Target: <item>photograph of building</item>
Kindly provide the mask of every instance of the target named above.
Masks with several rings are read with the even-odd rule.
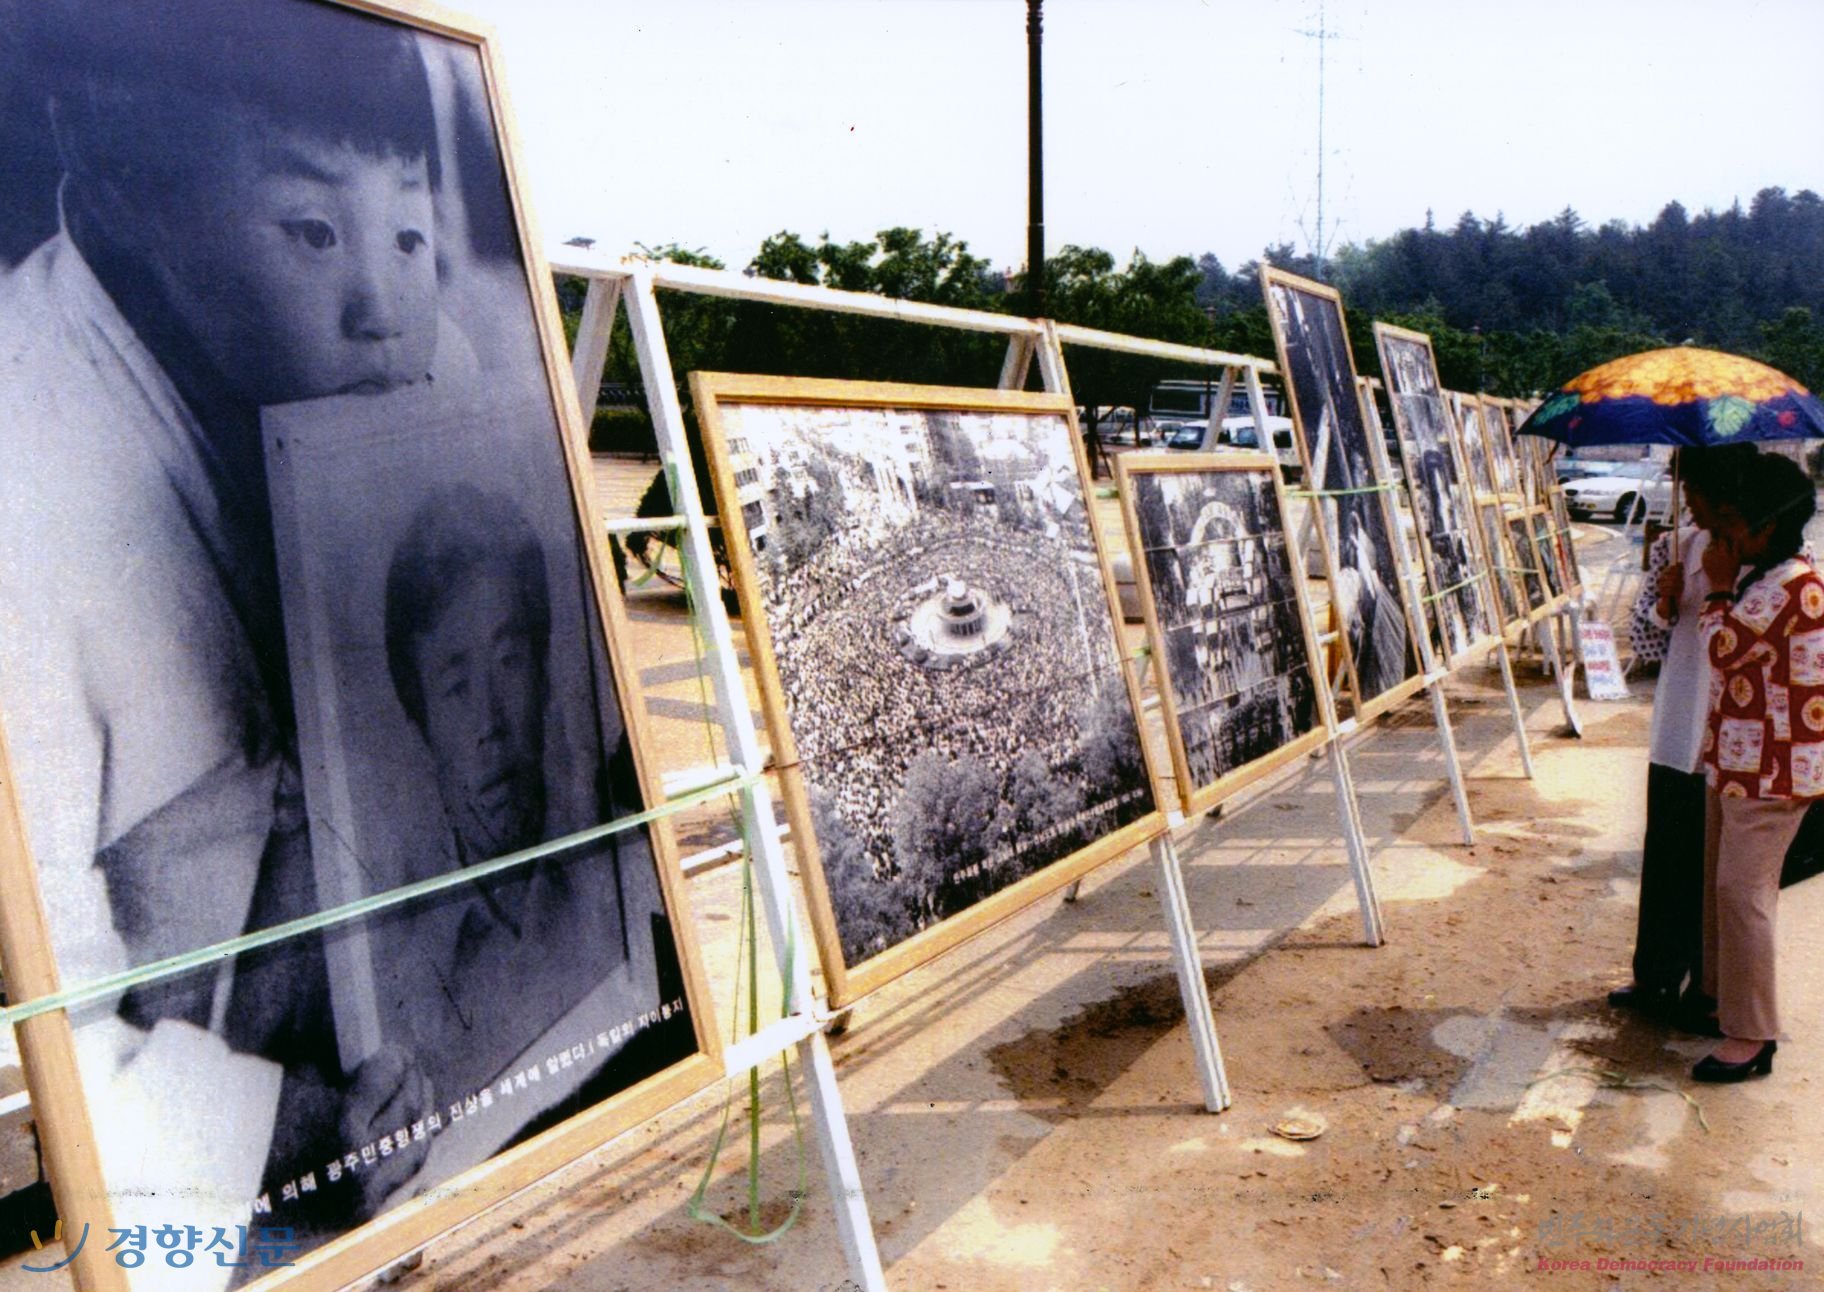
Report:
[[[1318,500],[1325,517],[1335,585],[1333,594],[1354,662],[1358,707],[1368,704],[1419,672],[1392,539],[1392,525],[1355,383],[1356,376],[1339,303],[1324,287],[1263,270],[1269,316],[1282,357],[1296,423],[1303,439],[1310,481],[1325,495]]]
[[[1455,660],[1463,651],[1494,632],[1484,568],[1476,550],[1469,515],[1473,492],[1461,478],[1450,429],[1451,417],[1429,344],[1417,337],[1397,334],[1377,324],[1376,331],[1426,566],[1435,600],[1430,603],[1447,660]]]
[[[1134,507],[1160,633],[1165,641],[1163,669],[1182,738],[1191,788],[1205,786],[1291,743],[1320,722],[1307,642],[1272,475],[1268,470],[1138,471],[1131,476]]]

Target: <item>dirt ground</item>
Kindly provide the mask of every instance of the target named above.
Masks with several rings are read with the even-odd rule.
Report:
[[[1650,682],[1619,704],[1581,702],[1585,738],[1565,734],[1555,691],[1530,664],[1520,674],[1537,778],[1524,779],[1497,671],[1470,664],[1447,687],[1479,842],[1461,846],[1429,706],[1415,699],[1351,747],[1388,942],[1364,947],[1325,761],[1306,762],[1176,836],[1234,1105],[1221,1115],[1204,1112],[1151,864],[1143,849],[1092,874],[1075,904],[1050,898],[865,1001],[832,1050],[888,1283],[909,1290],[1401,1288],[1539,1279],[1570,1289],[1661,1279],[1661,1286],[1719,1286],[1704,1260],[1803,1262],[1803,1269],[1747,1274],[1752,1286],[1824,1286],[1824,1251],[1803,1213],[1824,1217],[1817,1019],[1824,996],[1824,880],[1783,893],[1780,956],[1785,1037],[1772,1078],[1735,1087],[1693,1086],[1685,1072],[1709,1045],[1607,1009],[1603,993],[1626,980],[1634,926]],[[798,1148],[776,1064],[768,1069],[761,1157],[763,1220],[782,1220],[802,1169],[806,1198],[796,1225],[776,1242],[752,1246],[686,1212],[723,1112],[721,1089],[698,1096],[438,1243],[395,1287],[416,1292],[651,1289],[843,1289],[848,1274],[809,1125]],[[659,592],[633,604],[659,736],[680,766],[702,758],[704,733],[686,637]],[[694,881],[691,896],[725,1020],[736,948],[738,870],[725,866]],[[731,1219],[745,1213],[747,1144],[738,1106],[710,1198]],[[1594,529],[1582,549],[1590,582],[1613,593],[1634,547]],[[1292,1116],[1322,1125],[1318,1138],[1293,1143],[1271,1129]],[[0,1289],[49,1287],[13,1262],[0,1270]],[[1620,1270],[1602,1263],[1696,1262],[1695,1272]],[[703,818],[694,837],[713,842],[718,823]]]
[[[1528,1273],[1574,1289],[1654,1277],[1714,1287],[1703,1258],[1803,1260],[1805,1271],[1752,1275],[1785,1286],[1820,1285],[1824,1259],[1809,1229],[1789,1239],[1778,1222],[1821,1209],[1816,1019],[1824,884],[1804,883],[1784,895],[1781,958],[1788,1037],[1771,1080],[1734,1087],[1694,1087],[1683,1074],[1708,1045],[1613,1013],[1601,995],[1624,980],[1632,936],[1646,706],[1588,706],[1583,742],[1556,736],[1558,709],[1545,686],[1527,688],[1538,778],[1522,780],[1498,690],[1453,686],[1453,718],[1467,759],[1480,843],[1458,846],[1430,725],[1404,712],[1354,754],[1389,942],[1363,947],[1323,769],[1315,764],[1221,821],[1189,826],[1179,842],[1235,1105],[1218,1116],[1204,1112],[1146,856],[1099,871],[1074,906],[1050,901],[869,1001],[834,1049],[870,1208],[892,1286],[964,1289],[1411,1287],[1437,1282],[1503,1284]],[[796,1228],[777,1244],[750,1248],[684,1213],[720,1105],[705,1103],[630,1138],[500,1214],[432,1248],[426,1268],[402,1285],[429,1289],[838,1288],[846,1274],[813,1149],[808,1203]],[[772,1084],[762,1191],[777,1201],[795,1184],[796,1155]],[[1698,1261],[1698,1272],[1656,1275],[1595,1269],[1601,1261]],[[1292,1114],[1321,1119],[1323,1135],[1303,1144],[1275,1137],[1269,1127]],[[715,1194],[732,1212],[745,1194],[733,1175]],[[1593,1268],[1539,1270],[1542,1257]],[[722,1162],[741,1169],[740,1144]]]

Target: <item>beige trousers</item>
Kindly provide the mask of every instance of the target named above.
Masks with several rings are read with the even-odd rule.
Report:
[[[1718,1020],[1725,1035],[1746,1040],[1771,1040],[1779,1038],[1775,972],[1777,898],[1784,857],[1805,815],[1808,800],[1725,798],[1712,789],[1706,792],[1706,839],[1704,875],[1702,988],[1718,1001]]]

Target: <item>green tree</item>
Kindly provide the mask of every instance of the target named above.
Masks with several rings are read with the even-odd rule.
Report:
[[[1135,336],[1194,345],[1208,345],[1212,337],[1211,322],[1197,302],[1198,292],[1206,287],[1206,269],[1186,255],[1157,263],[1136,250],[1126,268],[1117,270],[1113,256],[1105,250],[1066,245],[1046,262],[1046,292],[1050,315],[1058,321]],[[1067,352],[1072,393],[1085,410],[1084,433],[1089,443],[1092,469],[1102,471],[1098,417],[1104,407],[1129,407],[1139,416],[1148,407],[1151,388],[1161,379],[1181,373],[1183,364],[1080,346]]]
[[[813,831],[845,954],[852,960],[861,960],[912,933],[915,927],[914,913],[895,884],[877,877],[861,837],[841,818],[829,793],[813,789],[810,797]]]
[[[909,765],[904,788],[890,815],[894,857],[902,881],[916,897],[922,909],[938,915],[951,908],[956,892],[979,890],[982,877],[956,879],[958,873],[984,860],[993,846],[998,802],[998,778],[980,759],[967,755],[953,762],[935,750],[918,754]]]
[[[1145,784],[1145,763],[1130,698],[1123,684],[1117,678],[1110,680],[1082,711],[1079,720],[1081,739],[1079,759],[1090,793],[1099,799]]]
[[[1811,310],[1800,305],[1789,308],[1775,321],[1760,325],[1761,344],[1758,348],[1760,357],[1815,392],[1824,388],[1824,327],[1815,321]]]

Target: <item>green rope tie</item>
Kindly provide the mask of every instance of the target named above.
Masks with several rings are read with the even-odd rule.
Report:
[[[1489,571],[1484,571],[1472,575],[1468,578],[1448,586],[1432,594],[1422,598],[1422,602],[1429,603],[1439,601],[1454,592],[1473,585],[1489,577]]]
[[[1373,485],[1335,490],[1287,490],[1287,497],[1306,499],[1320,499],[1389,492],[1399,489],[1402,483],[1398,481],[1390,481]]]
[[[667,801],[663,804],[565,837],[346,903],[335,907],[51,993],[0,1010],[0,1027],[15,1025],[33,1017],[121,995],[141,985],[173,977],[249,951],[342,924],[600,841],[613,835],[638,828],[759,782],[761,774],[744,772]]]
[[[797,1155],[797,1186],[791,1192],[791,1206],[785,1219],[771,1231],[760,1232],[761,1197],[760,1186],[761,1067],[757,1064],[746,1072],[749,1149],[747,1172],[747,1228],[736,1226],[708,1207],[706,1201],[727,1136],[735,1099],[735,1082],[728,1080],[721,1118],[700,1179],[685,1208],[694,1220],[721,1228],[751,1246],[777,1242],[796,1225],[808,1194],[808,1158],[801,1115],[793,1086],[788,1052],[779,1055]],[[760,1031],[758,937],[753,861],[756,850],[751,839],[743,852],[741,917],[737,927],[733,999],[740,1002],[744,977],[747,989],[747,1035]],[[715,730],[708,716],[712,708],[705,666],[707,648],[686,546],[678,545],[694,654],[706,752],[712,764],[715,760]],[[794,1003],[795,921],[788,921],[781,986],[781,1017],[789,1017]],[[741,1041],[741,1012],[737,1007],[731,1021],[731,1043]],[[730,804],[731,824],[745,835],[740,817]],[[675,488],[676,474],[668,474],[668,483]]]

